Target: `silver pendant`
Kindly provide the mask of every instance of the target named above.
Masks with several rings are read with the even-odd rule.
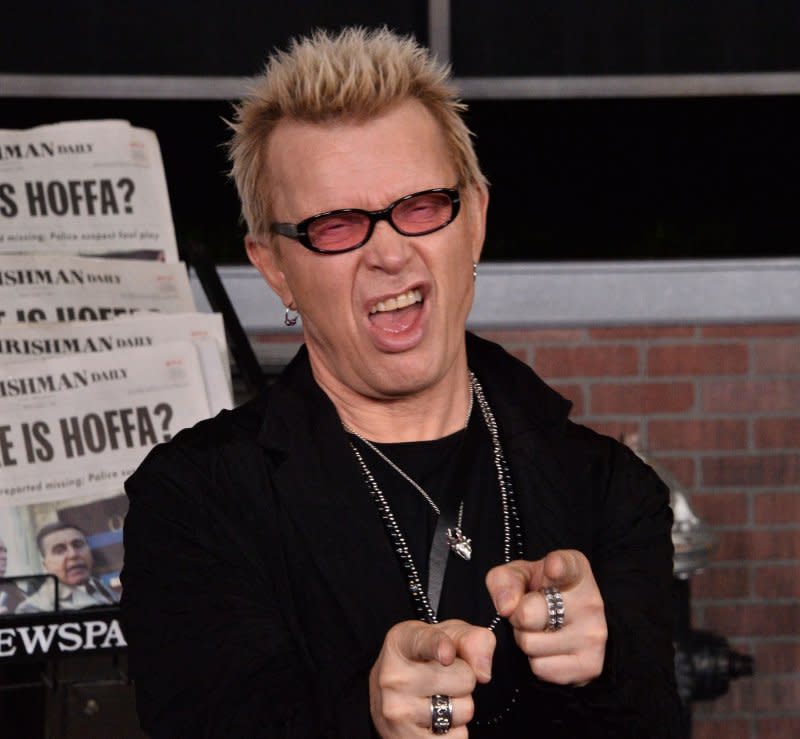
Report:
[[[471,560],[472,550],[471,539],[467,538],[463,533],[459,526],[454,528],[449,528],[446,533],[447,540],[450,548],[456,555],[467,561]]]

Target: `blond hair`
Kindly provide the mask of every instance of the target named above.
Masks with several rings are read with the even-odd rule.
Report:
[[[486,180],[480,169],[469,131],[460,115],[467,107],[458,99],[455,87],[450,83],[450,68],[439,63],[411,37],[401,37],[385,28],[371,29],[352,27],[335,34],[320,29],[308,37],[295,38],[287,51],[279,51],[270,56],[263,74],[256,80],[253,88],[235,109],[234,121],[229,124],[235,133],[227,146],[234,178],[242,205],[242,214],[252,235],[266,235],[271,221],[269,210],[270,183],[264,160],[266,140],[279,121],[286,118],[309,122],[322,122],[342,117],[364,120],[381,113],[407,99],[420,100],[441,125],[461,185],[485,184]]]

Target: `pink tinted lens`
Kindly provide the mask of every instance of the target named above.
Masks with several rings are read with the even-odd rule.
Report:
[[[322,217],[314,221],[309,225],[308,232],[309,239],[315,247],[326,250],[340,250],[349,248],[357,244],[365,238],[369,228],[369,218],[361,213],[340,213]]]
[[[396,226],[404,232],[411,234],[426,232],[443,226],[450,220],[452,213],[452,202],[448,195],[441,193],[425,193],[403,201],[394,208],[392,218]]]

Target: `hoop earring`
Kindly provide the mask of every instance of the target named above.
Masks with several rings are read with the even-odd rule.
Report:
[[[284,321],[285,326],[290,327],[295,326],[298,320],[298,313],[292,309],[287,307],[285,312]],[[295,316],[290,316],[290,311],[295,313]]]
[[[473,261],[472,265],[473,269],[472,270],[473,281],[476,281],[478,272],[477,269],[477,263]]]

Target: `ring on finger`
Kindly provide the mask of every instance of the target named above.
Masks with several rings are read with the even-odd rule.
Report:
[[[453,717],[453,706],[451,697],[446,695],[435,694],[430,697],[431,707],[431,732],[436,735],[442,735],[448,733],[452,725]]]
[[[557,631],[564,626],[565,618],[565,608],[562,593],[557,587],[546,587],[541,590],[546,602],[548,614],[548,620],[544,631]]]

